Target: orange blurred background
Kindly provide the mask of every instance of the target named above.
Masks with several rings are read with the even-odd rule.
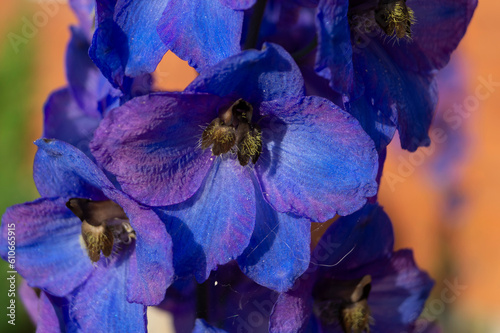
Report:
[[[491,84],[489,97],[479,100],[478,106],[467,115],[459,127],[450,131],[462,131],[468,145],[451,148],[464,150],[464,158],[458,161],[450,182],[442,182],[432,174],[432,163],[448,145],[446,141],[418,151],[416,158],[401,150],[397,139],[390,145],[380,192],[380,201],[394,223],[397,248],[411,247],[414,251],[417,263],[431,274],[437,283],[424,314],[425,319],[439,319],[446,327],[445,332],[500,332],[500,244],[500,145],[500,114],[497,110],[500,104],[500,26],[496,21],[500,12],[500,2],[493,0],[482,0],[479,5],[466,35],[454,59],[459,57],[464,83],[463,93],[452,94],[441,107],[446,109],[454,103],[464,105],[468,96],[475,96],[477,87],[482,85],[480,78],[489,78],[498,85]],[[17,152],[23,161],[22,166],[16,166],[30,179],[35,146],[31,143],[41,135],[42,107],[50,92],[65,85],[64,57],[70,24],[75,24],[76,20],[67,5],[56,2],[57,10],[27,43],[19,47],[19,53],[28,52],[32,68],[30,91],[10,91],[10,86],[2,86],[0,89],[17,95],[19,99],[29,98],[29,115],[23,125],[20,146],[24,149]],[[19,34],[23,24],[23,17],[29,18],[44,9],[42,5],[33,1],[6,0],[2,2],[0,14],[0,34],[2,38],[2,54],[12,54],[13,50],[7,35],[12,32]],[[156,77],[159,87],[166,90],[181,90],[195,77],[195,73],[187,64],[168,53],[157,70]],[[457,195],[460,203],[450,212],[450,195]],[[32,183],[25,200],[34,200],[37,195]],[[5,198],[1,204],[2,214],[5,207],[17,203]],[[14,163],[5,155],[2,159],[2,173],[6,163]]]

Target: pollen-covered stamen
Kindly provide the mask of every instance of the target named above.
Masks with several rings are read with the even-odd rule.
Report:
[[[315,303],[315,311],[318,317],[324,322],[329,325],[338,322],[345,333],[369,333],[372,320],[370,316],[370,309],[367,301],[371,288],[371,276],[367,275],[362,278],[357,280],[342,280],[328,281],[324,284],[319,286],[317,291],[319,299]]]
[[[262,139],[260,127],[258,125],[251,122],[253,114],[253,107],[247,102],[240,98],[230,107],[222,112],[220,112],[218,117],[211,122],[203,132],[201,142],[201,148],[205,149],[211,146],[212,154],[216,156],[222,154],[229,152],[237,153],[239,162],[242,166],[247,165],[250,160],[255,164],[262,150]]]
[[[122,208],[112,200],[96,201],[80,198],[72,198],[65,204],[82,222],[82,236],[88,255],[92,262],[99,261],[101,252],[105,257],[110,256],[115,245],[123,244],[128,245],[135,239],[135,232],[130,225],[129,220]]]
[[[411,38],[412,34],[411,27],[415,22],[415,16],[413,10],[406,5],[406,0],[380,0],[378,6],[375,11],[375,18],[377,23],[388,36],[396,35],[399,38]]]

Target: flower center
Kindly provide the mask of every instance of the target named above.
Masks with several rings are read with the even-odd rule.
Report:
[[[260,126],[252,122],[253,107],[247,102],[240,98],[226,110],[220,112],[218,117],[213,120],[207,127],[202,134],[201,143],[201,148],[204,149],[211,147],[212,154],[216,156],[230,152],[237,154],[240,165],[244,166],[248,164],[251,158],[253,164],[257,162],[262,150],[262,138]]]
[[[371,312],[367,301],[371,288],[371,276],[367,275],[362,278],[357,280],[328,282],[329,288],[321,287],[321,299],[315,305],[315,310],[319,318],[327,324],[332,324],[335,322],[339,322],[342,328],[345,333],[361,333],[370,331],[369,327],[372,321],[370,316]]]
[[[130,245],[135,238],[135,232],[130,225],[129,220],[122,208],[112,200],[96,201],[80,198],[72,198],[65,204],[82,222],[82,237],[85,244],[88,255],[92,262],[99,261],[101,252],[105,257],[109,257],[113,251],[113,246],[117,252],[122,245]]]
[[[411,27],[416,21],[414,11],[406,5],[406,0],[351,0],[349,6],[349,17],[351,28],[359,33],[373,33],[376,26],[380,27],[387,36],[395,36],[400,39],[404,38],[411,39],[412,35]]]

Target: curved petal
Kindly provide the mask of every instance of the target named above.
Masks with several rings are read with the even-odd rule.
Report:
[[[96,131],[91,146],[92,152],[98,162],[115,175],[123,190],[142,203],[154,206],[162,206],[174,204],[187,200],[198,190],[212,163],[210,149],[204,150],[198,147],[202,132],[202,127],[208,125],[217,115],[217,107],[220,100],[217,96],[162,93],[136,98],[113,110],[105,117]]]
[[[71,39],[68,45],[65,58],[66,64],[66,74],[71,92],[76,102],[83,112],[93,117],[99,117],[98,107],[98,103],[101,98],[99,88],[102,76],[98,69],[91,60],[88,54],[88,50],[90,46],[86,36],[82,30],[76,27],[71,27]],[[111,89],[111,87],[108,82],[108,88]]]
[[[131,225],[136,233],[136,243],[135,250],[131,255],[129,262],[129,269],[127,279],[127,300],[130,302],[140,303],[146,305],[157,305],[163,300],[168,286],[172,283],[174,272],[172,261],[172,241],[170,236],[167,232],[165,226],[154,212],[149,209],[140,206],[136,204],[132,205],[125,205],[122,203],[121,205],[129,218]]]
[[[124,260],[117,260],[106,266],[97,265],[92,275],[83,286],[79,288],[70,302],[69,314],[73,321],[76,321],[82,332],[146,332],[146,308],[143,304],[129,303],[126,298],[127,288],[127,280],[126,278],[128,266]]]
[[[310,221],[292,216],[285,213],[276,212],[263,198],[257,184],[256,195],[256,224],[249,245],[238,259],[238,263],[241,269],[246,275],[259,284],[276,291],[283,292],[291,288],[294,282],[309,267],[310,251],[310,231],[311,225]]]
[[[372,265],[372,286],[368,300],[376,326],[382,331],[398,332],[407,330],[411,324],[417,320],[421,312],[434,284],[433,280],[423,271],[419,270],[414,261],[412,251],[410,250],[400,250],[393,255],[385,264],[379,262],[375,265]],[[387,315],[390,313],[394,315]]]
[[[463,37],[477,5],[478,0],[446,0],[436,1],[414,0],[408,0],[407,5],[414,11],[417,22],[412,27],[412,37],[410,41],[401,41],[397,43],[385,42],[384,46],[397,64],[405,69],[417,72],[427,72],[442,68],[448,63],[451,54],[456,48]]]
[[[265,103],[261,105],[262,122],[263,152],[255,165],[264,197],[278,212],[290,212],[317,222],[325,221],[333,217],[337,212],[343,216],[355,211],[362,207],[368,197],[373,196],[377,190],[376,178],[378,167],[378,157],[373,143],[356,120],[329,101],[318,97],[305,97],[298,99],[291,99]]]
[[[284,293],[280,294],[271,312],[269,332],[272,333],[280,333],[303,332],[305,331],[309,324],[309,320],[313,313],[313,302],[312,291],[315,280],[313,274],[307,274],[298,279],[293,289]]]
[[[68,2],[79,21],[79,26],[87,37],[90,41],[92,28],[94,21],[95,0],[69,0]]]
[[[240,166],[236,160],[218,160],[207,175],[204,183],[195,195],[188,200],[180,204],[163,208],[158,210],[159,215],[166,224],[167,229],[173,240],[174,264],[176,275],[181,277],[194,274],[198,282],[203,282],[218,265],[226,263],[240,255],[248,245],[255,225],[256,208],[254,188],[246,169]]]
[[[242,98],[256,106],[261,102],[287,97],[304,96],[304,82],[299,69],[292,58],[281,46],[274,44],[264,44],[262,51],[248,50],[222,61],[216,65],[204,71],[186,88],[185,92],[203,92],[221,96],[233,95],[237,98]]]
[[[351,37],[348,19],[349,0],[322,0],[319,4],[317,13],[316,24],[318,32],[318,46],[316,58],[315,69],[319,76],[329,79],[331,88],[337,92],[352,95],[355,87],[355,77],[352,57],[353,51],[351,45]],[[358,90],[356,95],[360,95]]]
[[[243,21],[243,12],[231,9],[219,0],[201,0],[195,1],[169,0],[158,24],[157,31],[162,40],[169,49],[182,59],[188,61],[189,65],[201,71],[208,67],[212,66],[224,59],[240,52],[240,39]]]
[[[2,219],[2,237],[0,241],[0,253],[2,257],[13,265],[20,275],[26,279],[30,286],[39,288],[57,296],[63,296],[68,294],[84,281],[92,273],[92,265],[85,251],[80,244],[81,222],[65,205],[67,200],[62,198],[52,198],[50,199],[40,199],[33,202],[13,206],[8,208]],[[13,263],[9,261],[9,247],[14,246],[15,255]]]
[[[344,271],[365,265],[381,258],[388,257],[393,250],[394,242],[394,238],[392,226],[390,219],[379,205],[366,204],[362,209],[351,215],[340,218],[331,225],[328,230],[324,233],[317,246],[312,254],[313,259],[311,265],[318,265],[321,271],[328,272],[335,275]]]
[[[69,144],[62,141],[47,139],[40,139],[34,142],[39,148],[36,154],[33,170],[33,175],[36,187],[41,195],[47,197],[61,196],[62,197],[77,197],[90,198],[94,200],[105,200],[107,199],[103,192],[107,190],[111,191],[115,191],[114,187],[101,170],[86,156],[79,150]]]
[[[433,74],[420,74],[400,68],[393,60],[380,43],[374,40],[367,45],[367,49],[363,52],[356,52],[354,58],[355,69],[362,78],[365,86],[364,98],[371,103],[373,114],[381,113],[386,117],[392,117],[392,121],[398,128],[402,147],[410,151],[414,151],[420,146],[426,146],[430,144],[428,132],[437,102],[437,86]]]
[[[117,0],[113,2],[105,3],[98,3],[97,9],[98,25],[93,37],[90,53],[92,59],[112,84],[117,87],[121,87],[125,76],[136,77],[140,75],[153,72],[168,49],[163,43],[156,31],[157,26],[163,11],[169,0],[144,1],[132,0]]]
[[[43,138],[56,139],[64,141],[77,147],[83,151],[86,155],[90,156],[89,142],[92,138],[94,130],[96,129],[101,119],[100,114],[90,115],[82,110],[75,100],[68,87],[54,92],[50,95],[44,107],[44,129]]]

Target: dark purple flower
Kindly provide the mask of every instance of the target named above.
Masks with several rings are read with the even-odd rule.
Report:
[[[30,286],[38,288],[50,295],[66,300],[66,326],[76,325],[83,331],[128,331],[138,332],[145,331],[145,320],[146,306],[160,303],[173,276],[171,242],[164,225],[153,211],[138,204],[113,186],[100,169],[80,151],[61,141],[42,139],[35,142],[39,147],[35,160],[34,171],[35,184],[42,197],[35,201],[10,207],[2,217],[0,245],[0,254],[6,261],[8,257],[9,229],[15,230],[16,254],[15,268]]]
[[[161,214],[174,241],[174,265],[179,276],[194,274],[198,281],[204,281],[216,266],[237,258],[244,272],[261,284],[285,291],[308,266],[310,221],[325,221],[338,213],[344,215],[359,209],[376,191],[377,156],[372,142],[353,118],[329,101],[321,98],[304,96],[303,80],[293,60],[281,47],[269,43],[262,51],[250,50],[224,60],[203,72],[182,94],[160,93],[137,98],[110,112],[100,125],[91,144],[94,156],[108,171],[115,175],[123,190],[144,204],[164,207],[156,210]]]
[[[302,332],[310,330],[321,332],[402,332],[410,329],[418,317],[434,283],[426,273],[416,267],[411,250],[402,250],[392,253],[393,241],[392,226],[389,219],[379,206],[368,205],[351,216],[341,218],[332,225],[323,236],[313,254],[309,269],[296,283],[292,289],[280,295],[273,310],[271,317],[270,332]]]

